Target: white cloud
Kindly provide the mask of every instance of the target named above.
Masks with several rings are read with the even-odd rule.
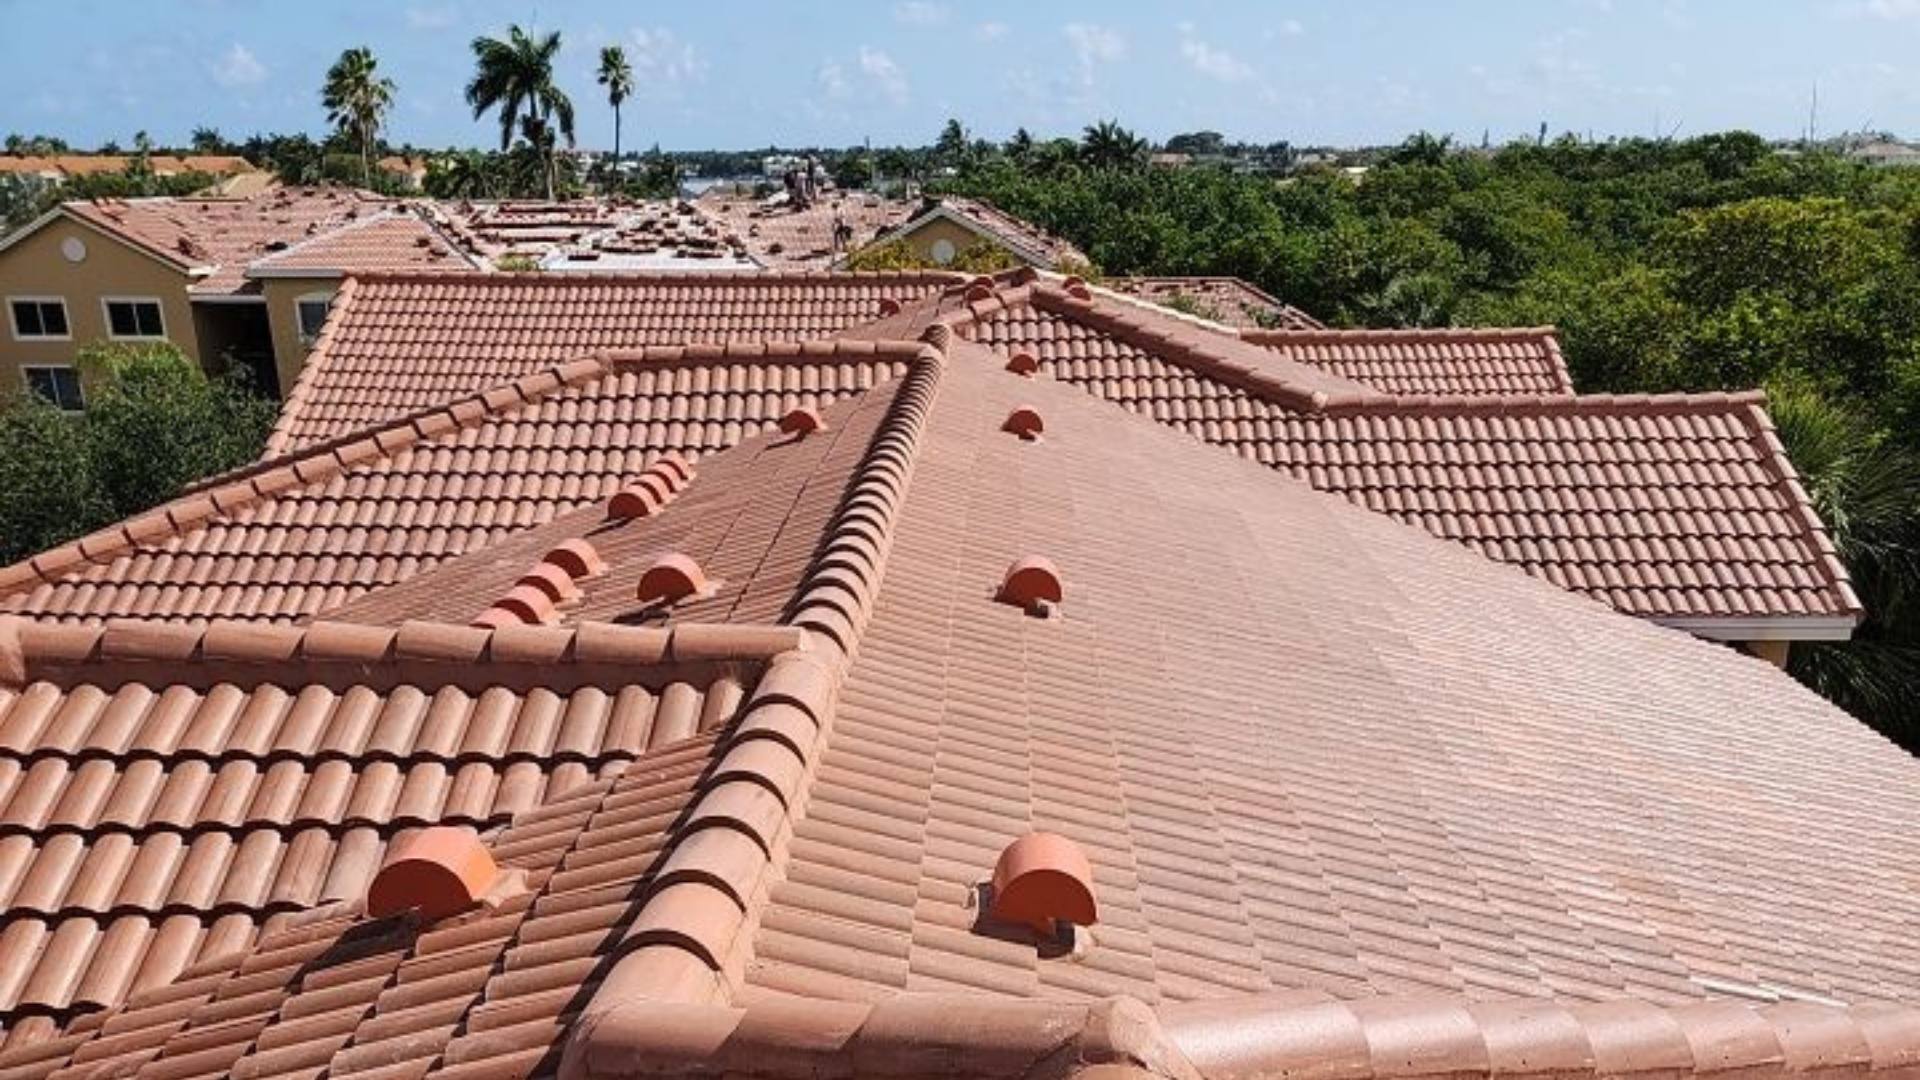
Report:
[[[996,21],[989,21],[978,24],[974,30],[974,36],[983,41],[992,41],[997,40],[1007,35],[1010,29],[1005,23]]]
[[[255,85],[264,81],[267,75],[267,69],[245,46],[236,42],[224,53],[209,65],[209,71],[215,81],[226,88]]]
[[[1864,7],[1868,14],[1887,20],[1901,20],[1920,17],[1920,0],[1869,0]]]
[[[1117,31],[1096,24],[1072,23],[1064,26],[1063,31],[1075,56],[1079,81],[1083,87],[1090,87],[1095,80],[1097,67],[1101,64],[1116,62],[1125,57],[1127,49],[1126,39]]]
[[[1203,75],[1224,82],[1242,82],[1253,78],[1255,74],[1251,66],[1228,52],[1198,40],[1189,37],[1182,40],[1180,47],[1181,54],[1192,68]]]
[[[950,15],[950,10],[946,5],[928,0],[906,0],[895,5],[893,9],[893,16],[896,21],[909,25],[932,26],[945,23]]]
[[[453,25],[458,14],[452,4],[433,7],[408,7],[405,14],[407,25],[413,29],[426,30],[444,29]]]
[[[636,94],[644,98],[669,98],[677,96],[684,84],[702,81],[709,66],[691,43],[682,41],[670,29],[637,27],[631,30],[632,47],[627,50],[634,76]]]
[[[861,71],[877,84],[880,90],[896,105],[905,103],[908,96],[908,86],[905,72],[887,53],[863,45],[859,51],[858,60]]]
[[[829,60],[821,65],[817,72],[816,81],[825,97],[835,100],[845,100],[849,95],[850,89],[844,70],[838,62]]]
[[[1290,37],[1297,37],[1306,33],[1303,25],[1298,19],[1286,19],[1277,25],[1274,29],[1279,36]]]

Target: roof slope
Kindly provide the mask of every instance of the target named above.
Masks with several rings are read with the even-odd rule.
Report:
[[[1168,306],[1184,304],[1201,308],[1194,313],[1243,329],[1269,329],[1278,331],[1324,329],[1323,324],[1300,309],[1281,301],[1249,282],[1237,277],[1205,276],[1133,276],[1102,278],[1100,286],[1122,294],[1135,296]]]
[[[353,279],[337,300],[324,333],[290,395],[268,446],[268,454],[286,452],[474,393],[597,351],[694,343],[793,341],[825,337],[878,317],[882,298],[905,302],[926,296],[960,279],[946,274],[802,275],[675,274],[621,275],[572,274],[380,275]]]
[[[0,1021],[13,1042],[28,1041],[79,1014],[119,1004],[130,992],[167,986],[196,960],[242,950],[314,905],[360,898],[395,834],[435,822],[490,829],[558,794],[619,773],[646,751],[714,730],[730,716],[767,653],[764,638],[706,638],[705,661],[675,663],[669,631],[596,625],[533,637],[417,622],[382,628],[326,623],[281,631],[227,622],[196,629],[135,622],[75,629],[0,619],[0,696]]]
[[[1758,986],[1854,1002],[1908,1000],[1920,984],[1920,897],[1902,885],[1920,842],[1883,822],[1920,808],[1920,764],[1759,660],[1617,615],[1396,523],[1233,461],[1055,383],[1019,380],[972,346],[955,347],[929,419],[874,614],[849,677],[785,875],[763,917],[747,982],[763,991],[855,999],[902,992],[964,992],[1064,999],[1126,994],[1151,1003],[1309,987],[1337,995],[1443,993],[1674,1002]],[[1026,943],[977,934],[969,899],[1005,843],[1033,828],[1064,832],[1091,855],[1103,915],[1084,954],[1049,962]],[[1059,566],[1067,598],[1057,618],[1037,619],[989,598],[1006,565],[1034,553]],[[1009,409],[1032,405],[1047,423],[1037,444],[995,433]]]
[[[195,622],[218,618],[284,623],[305,619],[609,496],[656,458],[671,451],[695,459],[738,442],[798,407],[819,408],[903,370],[901,355],[879,355],[871,344],[818,348],[789,342],[728,347],[655,347],[548,368],[487,392],[259,464],[125,523],[0,571],[0,610],[79,623],[124,616]]]
[[[1916,810],[1916,763],[1760,661],[1629,619],[1053,384],[1008,375],[991,353],[935,326],[902,380],[838,407],[829,420],[852,440],[761,440],[715,456],[661,514],[596,534],[595,546],[636,552],[667,536],[795,531],[764,563],[803,562],[781,620],[810,632],[741,686],[734,725],[516,819],[494,845],[526,871],[525,890],[430,928],[356,916],[351,903],[315,913],[53,1038],[0,1056],[6,1075],[44,1076],[69,1064],[117,1072],[418,1076],[1075,1076],[1208,1078],[1255,1075],[1659,1077],[1844,1071],[1889,1076],[1920,1062],[1919,902],[1904,883],[1920,842],[1881,823]],[[1036,826],[1068,833],[1092,855],[1103,918],[1066,956],[979,918],[972,905],[1002,843]],[[1038,551],[1064,570],[1066,603],[1043,619],[993,601],[1009,559]],[[1008,410],[1024,403],[1046,419],[1044,439],[1025,442],[999,430]],[[768,643],[769,626],[655,631]],[[462,654],[486,678],[504,632]],[[714,480],[747,489],[743,498],[697,497]],[[1727,999],[1835,995],[1848,1005]],[[589,625],[521,631],[586,640]]]
[[[419,215],[406,210],[392,210],[325,232],[254,261],[246,268],[248,277],[289,276],[330,276],[383,271],[453,269],[477,269],[477,263]]]
[[[1467,369],[1450,383],[1472,386],[1506,357],[1516,369],[1559,354],[1543,331],[1285,332],[1266,339],[1301,343],[1266,352],[1272,360],[1249,379],[1241,354],[1218,345],[1223,337],[1141,309],[1077,300],[1048,286],[1033,287],[1030,306],[1011,305],[965,330],[1003,355],[1030,352],[1050,376],[1296,477],[1632,613],[1734,638],[1847,635],[1861,608],[1756,395],[1576,396],[1562,392],[1516,396],[1341,395],[1315,401],[1294,372],[1336,367],[1357,380],[1417,361],[1437,383],[1441,369]]]
[[[1327,330],[1323,329],[1243,330],[1241,336],[1298,362],[1320,367],[1396,395],[1490,396],[1571,395],[1575,391],[1554,331],[1551,327],[1502,329]]]

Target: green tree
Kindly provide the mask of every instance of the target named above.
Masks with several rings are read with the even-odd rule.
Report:
[[[172,344],[100,343],[82,348],[77,362],[84,374],[88,403],[85,412],[69,415],[28,394],[0,404],[0,487],[10,494],[0,501],[0,560],[10,561],[139,512],[177,495],[182,487],[198,478],[246,464],[258,455],[277,412],[276,403],[254,395],[237,377],[209,378]]]
[[[358,139],[362,170],[362,183],[370,188],[373,184],[372,161],[373,144],[393,99],[396,88],[394,80],[378,75],[376,58],[370,49],[364,46],[344,50],[328,71],[321,93],[322,104],[326,108],[329,122],[341,133],[351,132]]]
[[[223,137],[217,128],[206,126],[196,126],[192,131],[190,137],[190,147],[197,154],[223,154],[231,152],[232,147]]]
[[[969,136],[958,119],[950,118],[944,126],[934,145],[935,161],[944,166],[959,167],[965,164],[969,156]]]
[[[553,62],[562,42],[557,31],[535,39],[517,25],[512,25],[506,40],[478,36],[471,45],[476,61],[476,73],[464,93],[477,121],[490,110],[497,110],[501,129],[501,150],[509,148],[516,133],[536,132],[542,138],[533,148],[542,156],[547,198],[554,198],[554,127],[571,144],[574,138],[574,113],[571,101],[553,80]]]
[[[602,47],[596,79],[599,84],[607,89],[609,103],[614,111],[615,129],[613,147],[613,158],[617,164],[620,157],[621,131],[621,106],[634,90],[633,74],[623,49],[618,45]]]
[[[1121,168],[1139,165],[1143,160],[1148,148],[1146,142],[1113,120],[1104,120],[1086,128],[1081,139],[1080,156],[1088,165],[1097,168]]]

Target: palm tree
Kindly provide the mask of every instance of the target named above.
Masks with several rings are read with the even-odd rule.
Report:
[[[327,73],[322,90],[322,104],[328,111],[328,119],[339,131],[355,133],[360,141],[364,185],[371,188],[371,152],[374,139],[392,102],[396,87],[394,81],[377,75],[377,61],[370,49],[363,46],[345,50]]]
[[[1123,167],[1137,164],[1144,158],[1147,148],[1146,142],[1113,120],[1107,120],[1086,128],[1082,139],[1081,154],[1084,161],[1094,167]]]
[[[476,119],[497,106],[501,128],[501,150],[509,149],[516,131],[526,129],[522,117],[537,119],[546,145],[534,147],[544,154],[544,176],[548,200],[554,197],[554,182],[552,121],[557,119],[559,131],[571,145],[574,139],[574,116],[571,101],[553,81],[553,60],[561,45],[558,31],[536,39],[514,24],[505,40],[479,36],[472,43],[478,70],[464,92]]]
[[[633,73],[622,48],[618,45],[602,47],[596,82],[607,88],[608,100],[614,111],[615,125],[615,135],[613,145],[613,156],[616,166],[620,157],[621,129],[621,105],[634,90]]]
[[[1801,681],[1908,748],[1920,747],[1920,724],[1911,707],[1920,694],[1920,592],[1920,460],[1876,434],[1858,418],[1804,389],[1770,393],[1769,410],[1781,440],[1839,553],[1868,614],[1849,641],[1796,643],[1789,657],[1788,670]]]

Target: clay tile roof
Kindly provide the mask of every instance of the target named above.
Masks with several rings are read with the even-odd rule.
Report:
[[[249,287],[245,271],[254,261],[319,234],[379,213],[389,202],[344,189],[279,188],[251,198],[143,198],[124,200],[70,201],[62,204],[64,212],[165,262],[199,275],[188,289],[194,295],[238,293]]]
[[[622,728],[606,712],[672,726],[610,767],[484,828],[494,858],[521,875],[483,908],[436,923],[360,916],[351,900],[291,907],[261,932],[230,930],[175,977],[120,998],[15,1011],[0,1074],[307,1075],[885,1077],[1569,1076],[1906,1075],[1920,1060],[1920,898],[1905,886],[1920,840],[1887,824],[1920,812],[1920,765],[1761,661],[1614,612],[1100,402],[1062,380],[1023,379],[937,322],[928,347],[877,337],[821,345],[902,357],[904,374],[828,409],[829,430],[799,441],[770,435],[709,456],[663,513],[597,531],[607,592],[644,547],[706,536],[709,569],[767,583],[782,598],[749,624],[572,624],[484,631],[433,621],[195,630],[144,622],[94,629],[0,624],[0,755],[18,756],[19,848],[95,834],[113,806],[195,806],[192,843],[233,854],[173,880],[162,914],[190,927],[208,890],[243,915],[268,874],[250,859],[285,832],[238,836],[282,803],[230,795],[249,765],[306,769],[314,755],[382,775],[376,794],[312,796],[380,837],[412,802],[387,768],[507,761],[541,770],[564,739]],[[1007,842],[1036,829],[1066,835],[1090,860],[1101,921],[1064,952],[978,921],[979,889]],[[117,975],[128,963],[86,902],[9,910],[12,926],[57,918],[15,980],[64,989],[74,955]],[[184,747],[214,775],[200,799],[105,798],[98,775]],[[1071,581],[1059,611],[1042,618],[992,598],[1009,559],[1038,549]],[[1028,403],[1049,417],[1042,444],[995,436],[1007,410]],[[542,536],[502,544],[490,561],[521,571]],[[17,886],[48,893],[72,856]],[[446,573],[494,572],[477,556]]]
[[[253,261],[246,270],[249,277],[282,276],[311,276],[388,271],[477,269],[477,262],[431,224],[413,212],[393,209],[326,231]]]
[[[1323,329],[1323,324],[1302,310],[1284,303],[1251,283],[1236,277],[1200,276],[1134,276],[1103,278],[1099,284],[1116,292],[1165,304],[1184,304],[1196,309],[1194,313],[1233,327],[1248,329],[1296,330]]]
[[[1049,269],[1088,262],[1086,256],[1068,240],[1054,235],[1034,224],[1002,210],[985,200],[953,195],[941,195],[927,199],[922,211],[893,230],[897,234],[911,233],[925,221],[938,216],[949,216],[1005,244],[1029,264]]]
[[[761,265],[781,270],[830,268],[846,254],[866,246],[882,233],[894,229],[920,211],[919,201],[890,199],[859,192],[834,193],[801,209],[748,198],[708,195],[694,201],[695,208],[742,240],[748,253]],[[835,226],[844,225],[848,232],[843,242],[836,243]]]
[[[626,274],[569,273],[526,275],[374,274],[355,281],[352,294],[336,303],[323,338],[303,369],[269,444],[269,452],[281,452],[343,435],[414,409],[430,407],[597,351],[695,343],[794,341],[827,337],[876,318],[881,297],[922,298],[959,279],[942,274]],[[725,445],[695,442],[694,450]]]
[[[1636,615],[1735,640],[1751,637],[1760,623],[1796,637],[1846,636],[1859,616],[1859,603],[1756,395],[1573,396],[1551,330],[1295,331],[1244,334],[1238,342],[1143,308],[1100,299],[1080,303],[1049,287],[1036,287],[1028,304],[1005,307],[963,331],[1004,355],[1033,354],[1044,374],[1359,503]]]

